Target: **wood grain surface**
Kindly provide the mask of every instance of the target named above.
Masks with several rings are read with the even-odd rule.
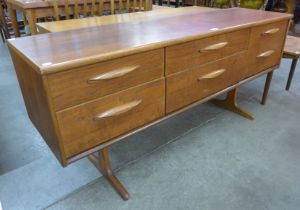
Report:
[[[246,49],[244,51],[231,56],[228,58],[222,59],[212,63],[198,67],[191,68],[190,70],[184,71],[167,77],[166,82],[166,113],[170,113],[190,104],[198,100],[200,100],[210,95],[234,84],[243,79],[247,70],[247,62],[245,58],[247,54]]]
[[[249,62],[249,66],[254,66],[251,68],[249,68],[248,76],[255,74],[265,69],[279,64],[281,59],[284,42],[286,35],[287,30],[289,23],[285,21],[274,23],[256,27],[251,31],[251,35],[249,47],[249,57],[248,55]],[[276,33],[270,33],[266,34],[266,32],[270,31],[276,29]]]
[[[171,46],[166,48],[166,75],[181,71],[203,64],[229,56],[237,52],[247,49],[250,35],[250,29],[244,29],[238,31],[224,34],[201,39],[177,45]]]
[[[94,27],[70,31],[46,34],[9,40],[8,45],[23,57],[41,74],[51,73],[85,65],[91,64],[102,61],[151,50],[198,39],[231,31],[248,27],[285,19],[290,19],[292,15],[239,8],[233,8],[195,14],[184,14],[179,16],[146,21],[135,21],[98,27]]]
[[[142,21],[162,18],[165,17],[177,16],[183,14],[189,13],[190,14],[200,12],[206,12],[219,10],[215,8],[201,7],[194,6],[190,7],[173,8],[153,5],[152,11],[141,12],[137,13],[131,13],[119,14],[103,16],[99,16],[86,18],[65,20],[61,21],[47,22],[36,23],[40,33],[59,32],[63,31],[74,30],[83,28],[99,26],[114,24],[132,21]]]
[[[297,58],[299,58],[300,54],[300,38],[298,37],[291,36],[287,36],[287,37],[284,49],[284,56],[291,56]]]
[[[160,49],[152,51],[129,56],[114,60],[109,61],[94,65],[91,65],[70,71],[62,72],[49,75],[48,79],[50,88],[51,95],[55,109],[55,110],[59,110],[82,103],[86,101],[110,94],[147,82],[160,78],[164,76],[164,53],[163,49]],[[134,70],[124,75],[120,75],[116,78],[106,79],[91,82],[90,79],[111,73],[114,71],[128,68],[135,68]]]
[[[79,153],[87,150],[113,138],[152,121],[165,115],[165,83],[164,79],[160,79],[153,82],[147,83],[143,85],[132,88],[89,102],[58,112],[57,115],[58,122],[62,135],[62,141],[65,147],[66,156],[70,157]],[[109,112],[111,116],[99,117],[107,114]]]

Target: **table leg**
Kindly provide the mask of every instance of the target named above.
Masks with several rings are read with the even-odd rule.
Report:
[[[17,19],[16,11],[8,1],[7,3],[7,7],[10,19],[13,29],[15,37],[20,37],[20,33]]]
[[[25,12],[26,18],[28,22],[30,30],[31,35],[33,35],[37,34],[36,21],[36,16],[35,18],[34,10],[33,10],[29,9],[31,10],[26,10]]]
[[[273,75],[273,71],[272,71],[268,73],[267,76],[266,80],[263,94],[261,102],[262,105],[265,105],[266,103],[267,98],[271,82]]]
[[[297,59],[292,59],[292,62],[289,74],[288,80],[286,86],[286,87],[287,92],[290,88],[293,77],[296,67],[298,61],[298,57]]]
[[[158,5],[162,6],[162,0],[158,0]]]
[[[179,0],[176,0],[175,3],[175,8],[178,8],[179,6]]]
[[[119,194],[121,196],[123,200],[128,200],[129,198],[129,194],[125,188],[115,175],[112,169],[111,168],[109,158],[109,153],[108,148],[103,148],[105,149],[100,150],[98,156],[94,155],[91,155],[88,157],[89,159],[99,171],[110,183]]]
[[[213,103],[218,106],[229,110],[242,116],[248,119],[253,120],[255,119],[253,115],[237,105],[237,101],[236,100],[237,96],[237,92],[238,92],[237,88],[234,89],[228,92],[227,96],[225,100],[213,99],[212,102]]]
[[[2,28],[0,28],[0,33],[3,43],[5,43],[5,39]]]

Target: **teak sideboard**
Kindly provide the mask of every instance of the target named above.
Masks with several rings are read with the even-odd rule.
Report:
[[[8,44],[13,60],[29,117],[63,166],[86,156],[92,161],[99,170],[111,183],[124,199],[128,199],[129,194],[115,176],[110,167],[108,153],[108,146],[132,134],[225,92],[230,91],[225,101],[214,102],[251,119],[251,115],[237,106],[235,101],[236,87],[263,74],[271,72],[279,66],[291,15],[262,11],[233,8],[229,9],[193,14],[184,14],[174,17],[123,23],[63,32],[46,34],[9,40]],[[92,155],[98,151],[99,155]]]

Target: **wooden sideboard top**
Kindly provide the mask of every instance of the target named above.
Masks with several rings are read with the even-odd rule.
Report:
[[[239,29],[276,21],[290,19],[292,15],[265,11],[236,8],[193,14],[183,14],[179,16],[168,17],[160,19],[141,21],[135,21],[117,24],[94,27],[62,32],[45,34],[8,40],[8,44],[10,48],[18,53],[37,71],[41,74],[47,74],[87,65],[128,55],[177,44],[193,40]]]

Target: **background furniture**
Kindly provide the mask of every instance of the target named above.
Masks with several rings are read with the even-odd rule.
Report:
[[[5,8],[6,10],[6,5],[4,1],[0,0],[0,30],[1,36],[4,42],[4,40],[10,38],[10,36],[8,24],[8,19],[6,15]]]
[[[233,8],[229,10],[221,10],[192,14],[185,14],[139,22],[135,21],[57,33],[50,33],[32,37],[10,40],[8,44],[19,80],[27,111],[31,120],[63,166],[87,156],[110,182],[123,199],[128,199],[128,193],[114,175],[109,165],[108,146],[124,138],[226,92],[230,91],[226,100],[222,103],[224,107],[251,119],[252,117],[236,104],[236,87],[259,76],[278,68],[291,15]],[[98,155],[92,154],[99,151]]]
[[[231,0],[213,0],[211,3],[213,7],[217,7],[221,8],[225,7],[229,7],[233,6],[231,4]]]
[[[285,0],[277,0],[274,6],[273,7],[273,11],[278,12],[284,13],[288,11],[288,8],[286,4]]]
[[[5,20],[4,10],[2,4],[0,4],[0,34],[3,42],[5,42],[6,37],[7,39],[5,32],[5,28],[4,24],[6,23]]]
[[[300,54],[300,38],[292,36],[287,36],[283,53],[283,58],[293,59],[292,60],[292,62],[288,78],[286,86],[286,87],[287,92],[290,88],[293,77],[297,64]],[[268,96],[269,88],[271,83],[272,77],[273,72],[270,72],[267,77],[266,80],[263,97],[262,98],[261,104],[265,105]]]
[[[153,5],[153,10],[139,13],[130,13],[120,14],[105,16],[99,16],[86,18],[65,20],[63,21],[46,22],[36,23],[37,27],[40,33],[44,33],[65,31],[91,27],[120,23],[142,20],[151,20],[160,18],[165,17],[172,17],[179,16],[183,14],[190,14],[201,13],[209,11],[213,11],[217,10],[216,8],[202,7],[187,7],[173,8]]]
[[[8,14],[7,7],[5,0],[0,0],[0,24],[5,37],[7,39],[14,35],[12,32],[12,23]],[[18,27],[18,28],[25,29],[26,20],[22,13],[18,13],[16,16],[16,23]],[[25,34],[25,31],[23,30],[19,33],[21,34]]]
[[[264,0],[240,0],[239,6],[243,8],[258,9],[260,9],[264,4]]]
[[[300,54],[300,38],[298,37],[291,36],[287,36],[286,42],[283,55],[283,58],[287,58],[292,59],[292,62],[289,74],[288,80],[286,86],[286,90],[289,90],[290,88],[293,77],[296,67]]]
[[[0,25],[0,31],[1,37],[3,42],[5,42],[5,39],[4,28],[1,22]]]
[[[7,0],[7,4],[9,15],[11,20],[14,33],[16,37],[20,37],[20,33],[17,21],[16,10],[18,10],[24,13],[28,22],[29,27],[31,35],[37,34],[38,32],[36,28],[36,23],[38,18],[53,17],[54,13],[53,8],[53,0],[46,1],[40,0]],[[145,0],[145,4],[148,11],[152,9],[152,1],[148,0]],[[78,0],[78,3],[82,9],[85,0]],[[59,1],[58,3],[60,8],[64,8],[64,3],[63,1]],[[92,3],[92,0],[86,0],[88,5],[89,5],[88,8],[90,8]],[[70,3],[70,10],[73,11],[74,7],[74,3]],[[111,1],[105,1],[104,4],[106,4]],[[118,7],[115,8],[118,9]]]
[[[70,2],[67,0],[65,0],[63,8],[59,7],[59,3],[58,0],[54,0],[53,3],[55,20],[60,20],[61,18],[65,19],[76,18],[99,15],[98,16],[118,14],[142,11],[148,11],[147,5],[145,0],[133,0],[135,1],[127,0],[125,1],[121,0],[117,2],[113,0],[109,2],[105,2],[104,0],[92,0],[91,5],[88,5],[87,1],[85,0],[82,5],[78,4],[78,1]]]
[[[293,9],[294,15],[294,21],[295,23],[299,23],[300,21],[300,0],[297,0],[295,3],[295,5]]]

